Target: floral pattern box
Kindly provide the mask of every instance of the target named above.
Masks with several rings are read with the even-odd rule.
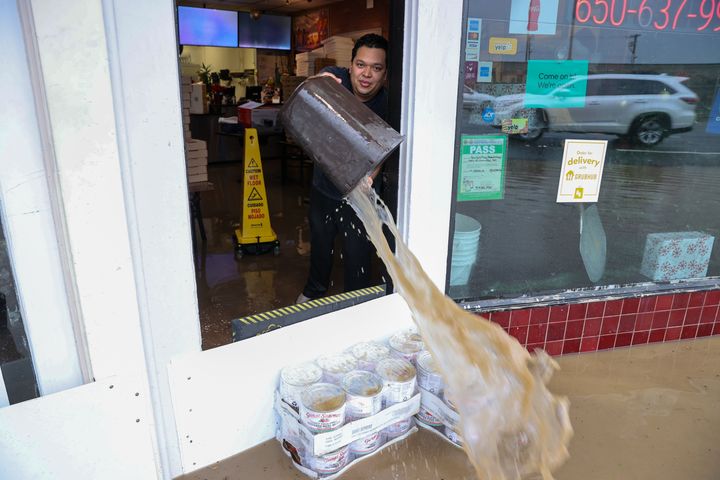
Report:
[[[700,232],[667,232],[665,233],[652,233],[647,235],[644,254],[640,270],[643,275],[655,281],[667,281],[681,279],[706,277],[708,266],[713,245],[714,237],[708,234]]]

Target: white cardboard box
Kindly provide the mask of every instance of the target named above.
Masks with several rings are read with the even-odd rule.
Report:
[[[188,166],[187,170],[188,174],[189,177],[195,175],[203,175],[207,176],[207,166],[205,165],[201,165],[197,166]]]
[[[208,180],[208,174],[206,173],[203,174],[200,173],[196,174],[188,175],[188,183],[207,182]]]
[[[190,113],[197,114],[203,114],[207,112],[206,88],[204,84],[200,83],[192,84],[190,103]]]

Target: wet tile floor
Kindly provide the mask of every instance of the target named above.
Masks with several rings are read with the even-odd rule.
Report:
[[[193,225],[195,232],[194,256],[203,350],[233,342],[231,320],[293,304],[306,283],[309,265],[309,230],[307,219],[308,200],[313,167],[304,167],[302,174],[297,164],[288,162],[286,174],[283,178],[280,159],[272,158],[263,161],[264,178],[272,227],[280,243],[280,254],[245,255],[239,261],[234,258],[232,236],[236,225],[241,222],[243,199],[243,165],[239,162],[213,163],[208,166],[209,180],[214,186],[213,190],[200,193],[200,202],[207,241],[201,242],[197,225]],[[342,267],[338,244],[329,295],[342,292]],[[376,284],[382,283],[377,273]],[[377,265],[372,271],[379,272]]]
[[[203,350],[232,342],[231,320],[253,314],[292,304],[304,286],[309,262],[309,232],[306,220],[310,173],[304,172],[304,179],[295,171],[289,171],[284,185],[280,171],[279,159],[263,160],[265,183],[272,227],[280,242],[280,254],[246,255],[236,260],[234,255],[233,232],[242,219],[243,164],[238,162],[210,164],[208,169],[209,181],[214,185],[214,190],[199,193],[207,242],[201,242],[196,224],[194,252],[198,298],[203,344]]]
[[[679,479],[716,480],[720,477],[720,336],[692,340],[648,345],[560,357],[561,369],[550,382],[552,391],[569,397],[571,404],[570,412],[575,434],[570,445],[570,458],[556,473],[557,480],[591,480],[630,479],[675,480]],[[421,431],[353,467],[339,478],[346,480],[439,480],[472,480],[476,478],[463,452],[431,434]],[[212,466],[179,478],[183,480],[231,480],[249,478],[284,480],[307,478],[294,469],[276,441],[271,440]]]

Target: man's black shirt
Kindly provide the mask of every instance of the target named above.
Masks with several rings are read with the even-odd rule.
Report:
[[[342,196],[339,191],[319,168],[314,168],[313,181],[313,186],[324,195],[337,200],[341,200]],[[369,108],[382,119],[387,121],[387,111],[388,97],[386,88],[383,86],[376,96],[364,103]],[[322,72],[329,72],[341,79],[343,86],[352,92],[352,87],[349,70],[346,68],[334,66],[323,68]]]

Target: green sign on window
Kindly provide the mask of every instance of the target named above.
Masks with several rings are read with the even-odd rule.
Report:
[[[507,142],[507,137],[503,135],[462,135],[461,139],[457,197],[457,201],[485,200],[502,199],[504,195],[504,184],[506,164]]]
[[[585,106],[585,100],[587,83],[588,61],[584,60],[568,60],[564,61],[542,60],[528,60],[525,107],[530,108],[581,108]]]

